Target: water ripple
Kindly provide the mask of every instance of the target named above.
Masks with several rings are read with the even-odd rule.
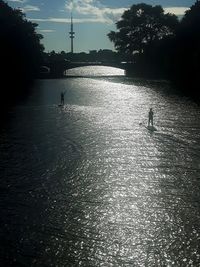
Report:
[[[27,102],[16,107],[7,126],[0,133],[0,166],[1,184],[0,188],[1,226],[0,232],[2,245],[0,256],[3,266],[104,266],[123,267],[162,266],[200,266],[200,245],[199,209],[200,195],[199,191],[200,181],[199,146],[200,108],[189,99],[179,96],[171,89],[169,94],[165,93],[170,85],[164,82],[152,84],[139,82],[133,83],[130,79],[105,77],[100,79],[83,78],[40,81]],[[145,128],[149,107],[154,107],[156,130],[153,134]],[[64,107],[58,107],[60,92],[66,90]]]

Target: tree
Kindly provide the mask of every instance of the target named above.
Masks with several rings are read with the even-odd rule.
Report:
[[[9,7],[4,1],[0,0],[0,54],[1,70],[0,74],[1,78],[1,83],[6,83],[6,87],[0,92],[5,105],[5,99],[7,99],[7,95],[11,94],[13,99],[20,94],[20,90],[28,84],[36,75],[39,68],[41,64],[42,57],[42,53],[44,49],[40,42],[42,35],[38,34],[36,31],[37,24],[31,22],[26,19],[24,14],[20,10]],[[4,91],[7,87],[8,92]]]
[[[122,19],[115,24],[118,30],[117,32],[111,31],[108,35],[109,39],[114,43],[115,47],[119,52],[129,54],[127,55],[132,56],[135,52],[143,53],[146,47],[150,46],[154,42],[160,40],[164,37],[169,35],[173,35],[178,24],[178,20],[176,16],[171,14],[164,14],[164,9],[160,6],[153,6],[142,3],[140,4],[133,5],[130,9],[125,11],[122,16]]]
[[[173,60],[172,67],[172,71],[174,75],[173,78],[179,85],[179,86],[187,91],[189,87],[190,88],[189,92],[196,96],[200,97],[200,91],[197,90],[199,81],[199,73],[200,51],[200,27],[199,29],[200,21],[200,2],[198,1],[188,9],[185,14],[180,23],[180,27],[177,29],[174,48],[174,52],[172,56]]]
[[[42,40],[42,35],[38,34],[36,31],[37,24],[31,22],[26,19],[24,14],[18,9],[13,9],[1,0],[0,1],[0,41],[1,39],[0,46],[0,55],[3,55],[7,57],[8,61],[14,63],[18,62],[18,69],[20,72],[20,67],[25,67],[25,70],[29,71],[33,75],[37,70],[38,66],[40,63],[42,52],[44,48],[40,43],[41,38]]]
[[[181,22],[181,29],[183,32],[183,30],[194,37],[200,39],[200,32],[199,28],[200,22],[200,1],[198,1],[193,5],[191,6],[189,10],[186,11],[184,16]]]

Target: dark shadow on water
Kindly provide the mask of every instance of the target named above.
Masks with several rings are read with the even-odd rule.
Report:
[[[11,82],[7,84],[7,88],[3,90],[2,89],[0,104],[0,130],[15,116],[14,111],[15,106],[18,105],[22,105],[26,103],[27,99],[31,94],[34,87],[37,83],[36,79],[28,82],[15,83]],[[13,91],[14,88],[14,93]]]

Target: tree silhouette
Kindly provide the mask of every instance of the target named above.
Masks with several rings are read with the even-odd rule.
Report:
[[[174,45],[174,51],[172,55],[172,62],[173,78],[183,90],[188,91],[194,95],[200,97],[200,91],[197,90],[199,81],[199,73],[200,51],[200,27],[199,29],[200,21],[200,3],[198,0],[185,14],[183,18],[180,23],[180,26],[177,31],[175,40]]]
[[[5,102],[9,94],[9,103],[14,100],[15,96],[19,95],[22,90],[36,75],[38,70],[41,63],[42,57],[43,47],[40,43],[42,36],[36,32],[37,24],[31,22],[26,19],[24,14],[20,10],[9,7],[4,1],[0,0],[0,58],[2,69],[0,73],[2,84],[3,82],[7,85],[0,91],[4,105],[9,104]]]
[[[164,37],[170,35],[174,34],[175,31],[178,24],[178,20],[176,16],[171,14],[164,14],[164,9],[160,6],[153,6],[142,3],[141,4],[133,5],[130,9],[125,11],[122,16],[122,19],[116,23],[118,31],[117,32],[111,31],[108,35],[109,39],[114,43],[115,47],[119,52],[128,54],[131,57],[135,52],[139,52],[139,54],[142,54],[146,48],[146,47],[151,46],[153,42],[160,40]]]

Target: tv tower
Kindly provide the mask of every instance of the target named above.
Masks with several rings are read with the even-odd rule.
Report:
[[[75,33],[73,30],[73,21],[72,12],[71,15],[71,31],[69,32],[71,41],[71,53],[73,53],[73,41]]]

